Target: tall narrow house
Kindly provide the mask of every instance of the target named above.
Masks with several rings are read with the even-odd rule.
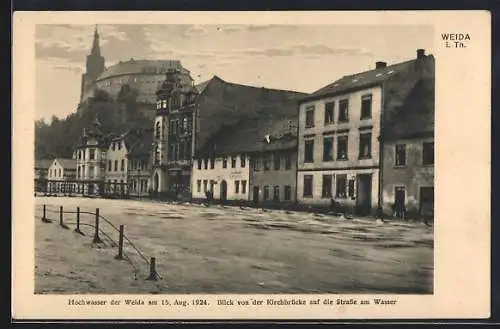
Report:
[[[401,115],[406,111],[414,111],[413,116],[420,117],[420,111],[429,100],[417,97],[411,98],[412,108],[404,106],[424,80],[434,79],[434,56],[425,54],[424,49],[418,49],[416,58],[408,61],[388,66],[385,62],[377,62],[373,70],[346,76],[324,87],[299,101],[299,131],[298,154],[297,199],[300,203],[326,206],[330,204],[332,198],[347,211],[354,211],[364,216],[387,208],[387,203],[393,202],[393,193],[388,193],[384,186],[394,174],[383,168],[385,147],[391,134],[393,144],[397,135],[389,133],[398,121],[409,120],[409,116]],[[425,114],[426,120],[434,119]],[[420,184],[414,180],[411,184]]]
[[[154,124],[154,131],[152,153],[152,193],[154,197],[175,197],[181,195],[190,195],[191,170],[192,158],[194,150],[194,120],[197,92],[192,79],[188,73],[180,70],[169,70],[166,75],[166,79],[157,92],[157,106]]]

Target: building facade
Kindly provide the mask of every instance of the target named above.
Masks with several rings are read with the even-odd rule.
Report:
[[[214,199],[219,200],[223,202],[228,200],[235,201],[249,201],[249,185],[250,165],[247,156],[244,154],[229,154],[219,155],[208,158],[198,158],[194,160],[192,171],[192,199],[205,199],[207,190],[211,192]]]
[[[53,160],[53,161],[48,170],[48,184],[47,189],[49,193],[58,193],[71,194],[76,192],[76,160],[70,159],[57,158]]]
[[[127,181],[127,152],[128,154],[127,146],[125,142],[125,136],[121,135],[110,139],[108,148],[106,152],[106,169],[104,177],[105,181],[105,187],[104,194],[110,196],[124,197],[128,194]]]
[[[299,102],[299,131],[298,154],[297,199],[300,203],[322,206],[328,206],[333,198],[346,211],[366,215],[380,211],[384,204],[382,191],[383,177],[381,173],[385,133],[384,127],[390,127],[398,116],[402,105],[415,87],[433,69],[433,56],[426,56],[423,50],[418,49],[416,59],[389,66],[382,62],[377,62],[373,70],[344,77],[308,96]]]
[[[412,91],[404,104],[396,121],[388,127],[384,141],[383,153],[384,157],[383,168],[383,212],[387,215],[394,217],[410,219],[424,219],[429,220],[434,218],[434,161],[435,157],[434,142],[434,108],[435,82],[433,76],[422,79]]]
[[[104,192],[105,187],[104,187],[106,167],[106,155],[108,147],[108,143],[104,135],[100,129],[100,124],[96,117],[96,119],[91,128],[84,131],[80,145],[77,146],[76,151],[76,167],[77,193],[85,195],[102,195]]]
[[[152,192],[155,197],[189,197],[191,193],[190,189],[192,161],[194,146],[195,123],[194,119],[197,91],[193,84],[193,80],[189,75],[177,70],[169,70],[164,82],[157,93],[157,108],[154,123],[154,130],[152,156]]]
[[[128,171],[128,182],[129,196],[133,198],[144,198],[150,196],[151,182],[151,153],[153,138],[153,128],[139,132],[139,137],[135,143],[131,147],[127,155]]]

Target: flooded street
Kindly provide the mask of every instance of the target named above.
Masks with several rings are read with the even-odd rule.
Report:
[[[36,269],[35,288],[37,293],[221,293],[433,293],[433,228],[419,223],[383,223],[365,219],[342,219],[332,216],[274,210],[264,211],[257,209],[189,204],[178,205],[144,201],[69,198],[41,198],[36,199]],[[148,282],[149,265],[126,240],[124,250],[131,262],[114,260],[118,248],[102,234],[103,243],[100,247],[92,244],[93,227],[82,226],[85,236],[73,232],[76,214],[65,214],[64,218],[71,230],[65,230],[59,226],[58,206],[63,206],[65,211],[75,211],[78,205],[82,211],[94,212],[99,207],[100,214],[116,226],[125,224],[125,235],[146,258],[155,257],[160,280]],[[118,242],[118,233],[102,219],[101,228],[114,242]],[[42,223],[42,204],[47,204],[47,215],[54,223]],[[81,215],[81,224],[94,224],[94,215]]]

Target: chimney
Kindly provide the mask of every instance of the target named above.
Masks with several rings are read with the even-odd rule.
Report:
[[[421,59],[425,57],[425,49],[417,49],[417,59]]]
[[[378,61],[374,64],[376,64],[376,69],[378,69],[385,68],[387,65],[387,63],[382,61]]]

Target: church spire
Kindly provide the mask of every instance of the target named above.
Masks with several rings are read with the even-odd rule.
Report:
[[[86,77],[88,78],[88,82],[92,83],[104,72],[105,66],[105,58],[101,55],[98,29],[96,24],[94,31],[93,40],[91,51],[89,55],[87,55],[86,66]]]
[[[91,54],[95,55],[100,56],[100,50],[99,35],[97,25],[95,25],[95,27],[93,41],[91,52]]]

